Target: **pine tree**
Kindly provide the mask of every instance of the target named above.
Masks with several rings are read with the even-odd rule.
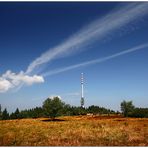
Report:
[[[15,119],[19,119],[19,115],[20,113],[18,108],[17,108],[14,114],[15,114]]]
[[[6,120],[9,119],[9,112],[8,114],[6,107],[2,113],[2,120]]]
[[[10,119],[20,119],[21,118],[20,113],[18,107],[14,113],[12,112],[10,116]]]

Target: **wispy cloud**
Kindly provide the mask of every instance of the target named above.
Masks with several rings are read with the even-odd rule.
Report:
[[[82,48],[82,47],[87,45],[90,43],[95,41],[96,39],[99,40],[106,36],[113,31],[117,30],[126,25],[129,23],[133,22],[135,20],[141,19],[148,11],[148,3],[131,3],[127,5],[114,10],[105,16],[100,19],[96,20],[88,25],[83,27],[80,31],[70,37],[62,43],[53,48],[50,49],[37,58],[33,61],[31,62],[26,71],[27,74],[32,72],[41,65],[51,61],[52,60],[59,58],[62,56],[68,56],[74,53],[77,53],[87,49],[88,48]]]
[[[45,77],[49,76],[63,72],[77,68],[87,66],[89,65],[101,63],[107,61],[111,59],[116,58],[123,55],[139,50],[146,48],[148,48],[148,43],[144,44],[143,44],[129,49],[121,51],[121,52],[116,53],[112,55],[110,55],[106,57],[101,58],[89,61],[81,63],[66,67],[57,69],[41,74],[41,75]]]
[[[117,30],[120,29],[130,23],[136,21],[140,19],[147,14],[148,10],[148,3],[143,3],[139,2],[141,3],[132,3],[128,4],[125,6],[119,7],[113,10],[113,11],[101,18],[96,20],[89,24],[85,26],[76,33],[70,37],[62,43],[48,50],[44,53],[31,62],[28,66],[26,71],[24,72],[22,71],[17,74],[12,72],[8,71],[0,77],[0,92],[5,92],[9,90],[11,88],[17,88],[18,91],[23,85],[23,84],[30,85],[34,83],[37,83],[44,82],[44,80],[43,76],[48,76],[76,68],[96,63],[99,63],[119,56],[142,48],[147,45],[141,45],[132,49],[115,54],[104,58],[90,61],[78,64],[63,68],[44,73],[42,77],[41,75],[36,75],[30,76],[35,71],[33,70],[37,70],[41,68],[42,64],[46,64],[51,61],[61,57],[64,57],[72,55],[72,54],[82,52],[83,50],[87,50],[87,48],[83,48],[86,46],[91,43],[97,41],[95,40],[100,40]]]
[[[70,97],[71,96],[80,96],[82,94],[79,92],[71,92],[69,93],[61,94],[62,96],[66,96]]]

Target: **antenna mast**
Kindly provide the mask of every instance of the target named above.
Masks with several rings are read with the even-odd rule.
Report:
[[[81,107],[84,108],[84,97],[83,84],[83,73],[81,73]]]

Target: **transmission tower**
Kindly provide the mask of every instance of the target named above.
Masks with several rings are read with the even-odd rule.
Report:
[[[81,73],[81,107],[84,108],[84,96],[83,83],[83,73]]]

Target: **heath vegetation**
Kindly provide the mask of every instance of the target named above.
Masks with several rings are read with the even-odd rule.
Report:
[[[148,146],[148,118],[124,118],[119,116],[113,116],[113,115],[108,118],[108,116],[88,116],[84,115],[82,116],[70,116],[58,117],[56,121],[52,121],[48,118],[28,119],[4,120],[0,121],[0,145],[3,146]]]
[[[117,112],[97,106],[92,105],[86,108],[71,106],[63,102],[57,97],[52,99],[48,98],[43,102],[43,106],[21,111],[17,108],[15,112],[9,114],[5,108],[2,112],[0,105],[0,119],[1,117],[0,126],[0,145],[3,146],[148,146],[148,117],[148,108],[136,108],[132,103],[132,101],[125,101],[121,102],[121,114],[118,110]]]

